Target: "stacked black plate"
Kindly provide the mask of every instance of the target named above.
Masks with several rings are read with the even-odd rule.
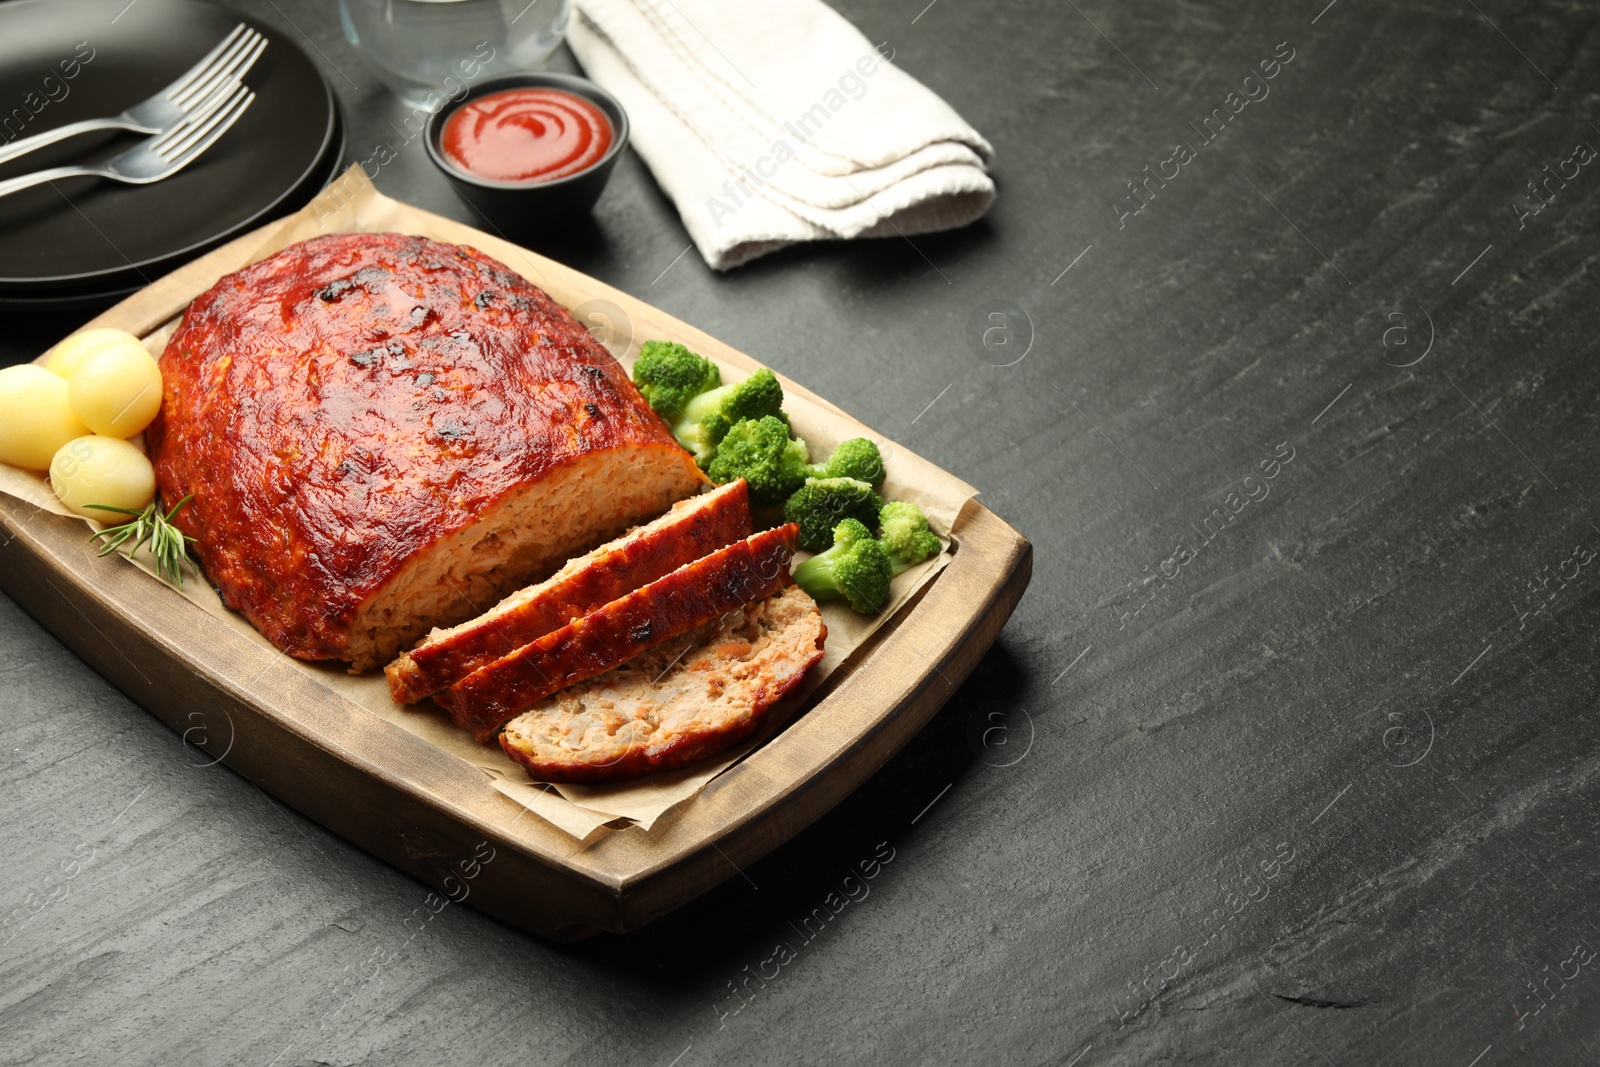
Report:
[[[335,95],[305,53],[278,31],[229,11],[193,0],[13,0],[0,4],[0,144],[79,120],[113,115],[161,90],[214,47],[242,20],[268,39],[267,48],[243,80],[257,95],[252,107],[209,151],[172,178],[139,187],[93,178],[65,179],[0,198],[0,307],[12,312],[105,305],[150,283],[186,261],[307,202],[339,171],[344,149],[343,130]],[[54,166],[99,162],[138,142],[139,134],[106,132],[79,135],[0,165],[0,179]]]

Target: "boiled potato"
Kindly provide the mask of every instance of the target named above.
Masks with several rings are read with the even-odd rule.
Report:
[[[32,470],[43,470],[49,467],[56,451],[72,439],[86,435],[91,431],[74,413],[69,402],[69,386],[66,380],[40,366],[24,364],[0,368],[0,462]]]
[[[95,328],[75,334],[54,346],[45,356],[44,367],[69,381],[85,356],[105,346],[132,343],[141,344],[135,336],[125,331],[111,328]]]
[[[105,343],[84,354],[68,378],[69,398],[74,413],[96,434],[125,438],[140,432],[154,419],[162,400],[162,379],[156,362],[137,340]]]
[[[137,447],[117,437],[90,435],[68,442],[58,450],[49,466],[52,489],[63,504],[78,514],[109,524],[117,524],[127,520],[116,513],[85,507],[89,504],[100,504],[140,511],[150,503],[155,493],[155,477],[151,463]]]

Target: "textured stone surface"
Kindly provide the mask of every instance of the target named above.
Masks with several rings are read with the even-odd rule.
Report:
[[[1600,148],[1595,10],[1550,2],[1111,4],[848,3],[840,8],[996,143],[1001,196],[989,218],[960,234],[788,251],[725,277],[707,271],[637,158],[624,158],[590,225],[545,249],[744,348],[970,481],[1037,546],[1032,587],[992,654],[905,752],[814,828],[716,891],[636,935],[554,947],[452,906],[409,942],[401,923],[428,891],[212,766],[0,598],[4,907],[31,916],[0,933],[0,1055],[6,1062],[499,1063],[1383,1063],[1593,1063],[1600,1047],[1600,910],[1600,725],[1595,720],[1600,566],[1565,563],[1579,544],[1598,551],[1595,231],[1600,169],[1590,163],[1520,228],[1515,199],[1584,140]],[[400,150],[376,181],[390,195],[472,222],[416,144],[399,146],[400,115],[339,37],[331,3],[251,1],[249,11],[310,35],[348,110],[357,160],[384,139]],[[1137,216],[1111,207],[1182,140],[1285,40],[1295,57]],[[811,941],[798,928],[875,849],[893,860]],[[7,321],[7,355],[22,359],[71,323]],[[748,1001],[733,993],[783,942],[793,955]],[[1005,314],[1011,347],[988,352],[965,338]]]

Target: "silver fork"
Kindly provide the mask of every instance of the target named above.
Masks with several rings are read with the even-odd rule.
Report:
[[[115,116],[79,121],[0,146],[0,164],[38,148],[81,133],[109,129],[118,129],[147,134],[160,134],[172,129],[186,118],[189,113],[229,80],[242,79],[266,47],[267,40],[241,22],[215,48],[177,79],[156,94]]]
[[[255,98],[254,92],[235,81],[211,94],[178,125],[164,133],[146,140],[97,166],[66,166],[47,169],[0,182],[0,197],[40,183],[77,176],[98,176],[132,184],[146,184],[170,177],[205,152],[243,115]]]

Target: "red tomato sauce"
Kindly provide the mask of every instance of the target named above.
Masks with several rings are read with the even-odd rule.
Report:
[[[611,146],[614,135],[608,117],[591,101],[572,93],[552,88],[522,88],[491,93],[463,105],[448,118],[441,133],[441,148],[453,164],[475,177],[502,182],[543,182],[574,175],[597,163]]]

